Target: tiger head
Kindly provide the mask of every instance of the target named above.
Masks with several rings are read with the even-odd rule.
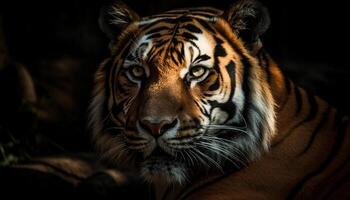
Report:
[[[102,9],[100,23],[102,29],[111,39],[111,56],[103,62],[96,73],[93,99],[90,112],[93,140],[102,157],[119,167],[134,171],[149,182],[183,183],[195,176],[212,171],[224,170],[228,166],[240,169],[268,149],[269,143],[275,132],[274,100],[261,68],[256,60],[255,55],[261,48],[259,36],[264,33],[269,24],[269,18],[265,8],[255,1],[243,0],[233,5],[225,12],[207,7],[173,10],[160,14],[142,18],[120,1]]]

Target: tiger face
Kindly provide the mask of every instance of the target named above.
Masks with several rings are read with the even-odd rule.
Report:
[[[113,28],[103,30],[114,39],[111,45],[111,57],[102,64],[96,74],[95,94],[91,107],[91,124],[93,128],[93,139],[103,158],[113,163],[118,167],[130,169],[138,173],[148,182],[184,183],[194,177],[210,171],[222,171],[229,166],[238,169],[246,165],[268,148],[269,141],[274,132],[274,119],[273,100],[267,84],[263,82],[261,70],[254,58],[254,45],[248,42],[244,43],[238,34],[245,15],[235,21],[233,15],[237,17],[239,4],[233,6],[227,14],[212,8],[198,8],[169,11],[155,16],[140,18],[122,3],[112,5],[103,16],[116,26],[124,30],[119,33],[119,37],[110,32]],[[256,2],[242,1],[244,3],[257,10]],[[235,22],[238,28],[233,29]]]

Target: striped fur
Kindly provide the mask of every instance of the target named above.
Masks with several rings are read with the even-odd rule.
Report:
[[[349,171],[347,169],[350,144],[348,119],[319,98],[300,88],[284,77],[277,65],[261,47],[259,35],[267,28],[251,29],[244,17],[254,17],[260,4],[250,0],[243,0],[233,5],[228,13],[211,8],[195,8],[174,10],[148,17],[140,18],[134,13],[116,5],[111,11],[124,11],[112,13],[114,26],[122,22],[122,30],[111,46],[111,56],[103,62],[96,73],[94,94],[90,112],[93,140],[102,158],[120,168],[125,168],[136,173],[155,186],[157,199],[303,199],[339,196],[347,183]],[[255,34],[247,34],[247,30],[252,30]],[[133,14],[128,19],[127,12]]]

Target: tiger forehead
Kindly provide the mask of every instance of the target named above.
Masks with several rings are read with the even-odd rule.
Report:
[[[193,7],[191,8],[176,9],[168,11],[167,11],[163,13],[154,15],[148,17],[144,17],[142,21],[141,20],[141,24],[147,24],[158,20],[167,19],[172,19],[181,17],[185,16],[193,18],[201,19],[206,20],[210,20],[215,17],[223,15],[223,11],[212,7]]]
[[[158,63],[170,63],[178,68],[188,68],[192,65],[200,64],[209,67],[213,65],[213,51],[215,47],[215,41],[214,34],[203,27],[203,25],[195,18],[184,15],[180,15],[179,17],[173,18],[167,18],[159,21],[148,26],[141,31],[140,37],[137,41],[135,46],[134,46],[132,54],[134,58],[141,58],[143,62]]]

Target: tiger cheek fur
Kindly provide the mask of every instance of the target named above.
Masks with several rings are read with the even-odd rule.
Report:
[[[191,12],[180,10],[144,18],[140,18],[124,5],[115,5],[111,11],[112,22],[116,27],[104,31],[120,29],[119,37],[112,39],[111,58],[102,64],[96,74],[96,82],[93,102],[91,104],[91,125],[93,129],[93,139],[102,157],[119,167],[132,168],[146,180],[153,183],[164,182],[170,184],[182,184],[205,173],[221,171],[228,167],[238,169],[246,165],[268,149],[269,143],[274,131],[275,122],[272,96],[257,62],[234,32],[231,25],[222,18],[222,12],[214,9],[204,8],[193,9]]]

